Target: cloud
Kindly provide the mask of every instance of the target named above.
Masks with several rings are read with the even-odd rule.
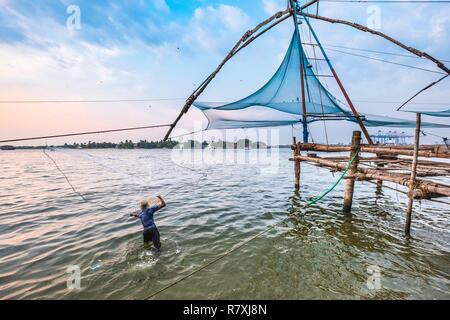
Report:
[[[268,14],[268,15],[272,15],[279,11],[284,10],[286,7],[286,1],[284,0],[262,0],[262,1],[264,12]]]
[[[224,26],[233,31],[238,31],[244,28],[249,25],[250,20],[249,16],[241,9],[237,7],[228,5],[220,5],[218,9],[212,9],[210,6],[208,11],[214,15],[219,15],[220,19]]]
[[[193,84],[211,71],[246,30],[261,20],[286,6],[286,0],[260,0],[260,10],[252,11],[251,18],[244,9],[251,8],[247,2],[227,1],[227,5],[210,0],[184,2],[185,7],[170,8],[165,1],[150,0],[114,2],[78,0],[82,13],[82,30],[69,32],[65,25],[67,0],[46,3],[17,0],[0,0],[0,80],[5,98],[23,99],[121,97],[182,97],[189,93]],[[287,21],[260,38],[233,59],[206,93],[218,99],[231,99],[243,97],[268,80],[277,66],[277,56],[281,59],[284,54],[293,29],[292,21]],[[436,75],[329,52],[333,63],[352,97],[356,99],[401,100],[408,97],[436,78]],[[444,59],[450,59],[450,43],[447,31],[450,27],[450,9],[435,10],[430,6],[409,9],[401,5],[402,13],[385,5],[382,11],[382,31],[406,43]],[[405,53],[385,40],[350,28],[311,20],[322,42],[367,49]],[[367,16],[366,7],[360,6],[325,3],[320,6],[320,14],[366,24]],[[430,97],[419,97],[425,101],[450,99],[448,83],[442,83],[442,90],[430,92]],[[433,69],[434,65],[420,59],[408,59],[389,56],[377,57]],[[374,105],[357,104],[360,111],[391,114],[394,106],[379,107],[374,111]],[[126,114],[110,109],[101,121],[116,121],[119,125]],[[151,114],[141,113],[135,117],[128,112],[130,124]],[[161,113],[161,117],[175,117],[169,112],[178,110],[171,105]],[[98,105],[84,111],[95,115]],[[245,77],[245,81],[236,83],[237,75]],[[339,97],[339,90],[331,84],[333,93]]]
[[[201,24],[216,23],[222,24],[223,26],[232,31],[240,30],[240,29],[244,28],[249,24],[250,20],[249,16],[240,8],[234,6],[221,4],[218,7],[208,6],[205,8],[196,8],[194,15],[195,23]]]
[[[450,42],[448,38],[450,27],[450,8],[445,8],[433,14],[430,20],[429,32],[428,37],[432,45],[432,49],[436,54],[438,58],[450,59]],[[447,55],[443,57],[443,55]]]
[[[154,0],[154,5],[156,9],[162,12],[166,13],[170,13],[170,8],[166,2],[165,0]]]
[[[192,47],[198,46],[210,52],[222,54],[226,50],[230,48],[230,44],[239,38],[251,24],[251,19],[241,8],[229,5],[222,4],[216,7],[210,6],[197,8],[194,13],[194,16],[190,24],[189,32],[185,34],[184,41]]]

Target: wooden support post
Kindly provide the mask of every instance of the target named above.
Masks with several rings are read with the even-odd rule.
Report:
[[[392,182],[404,186],[409,187],[410,175],[401,174],[389,172],[384,172],[378,169],[372,169],[364,167],[359,167],[355,177],[359,180],[380,180]],[[415,181],[420,186],[414,190],[414,198],[446,197],[450,197],[450,189],[448,185],[442,184],[432,181],[425,180]],[[314,164],[322,167],[326,167],[334,171],[345,171],[347,164],[317,157],[317,158],[299,155],[297,158],[298,160]]]
[[[352,144],[350,158],[351,159],[355,158],[349,169],[348,174],[349,175],[345,182],[343,210],[344,214],[349,215],[351,214],[351,210],[354,190],[355,180],[355,174],[356,174],[359,161],[359,154],[361,146],[360,147],[361,141],[361,131],[354,131],[352,138]]]
[[[294,180],[294,185],[296,190],[298,190],[300,186],[300,162],[299,160],[294,160],[294,175],[295,175]],[[297,142],[296,137],[293,137],[293,145],[292,147],[293,151],[293,155],[294,159],[295,159],[295,157],[300,155],[300,148],[298,143]]]
[[[415,141],[414,148],[414,152],[412,164],[411,169],[411,175],[409,185],[408,200],[406,216],[405,234],[409,236],[410,232],[412,213],[415,186],[418,160],[420,136],[421,120],[421,114],[417,112],[416,119]]]
[[[383,180],[379,179],[381,180],[377,180],[376,185],[376,190],[377,194],[381,194],[382,190],[383,182]],[[386,165],[382,164],[377,164],[378,169],[379,168],[382,168]]]
[[[296,172],[298,179],[298,188],[300,187],[300,183],[301,169],[301,162],[299,161],[297,161],[298,165],[297,166]],[[301,152],[300,143],[297,143],[296,146],[296,153],[299,157],[301,154]]]

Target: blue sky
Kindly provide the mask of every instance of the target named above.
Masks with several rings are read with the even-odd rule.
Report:
[[[213,1],[209,0],[182,1],[178,0],[75,1],[71,0],[47,1],[0,0],[0,95],[1,100],[185,98],[215,67],[240,36],[247,30],[286,5],[286,0]],[[104,129],[171,122],[183,104],[182,100],[143,103],[47,105],[0,105],[0,136],[8,138],[72,131]],[[439,74],[390,65],[329,51],[331,59],[359,110],[364,112],[410,118],[409,114],[400,114],[393,111],[398,104],[435,79],[439,78]],[[277,68],[287,48],[293,29],[292,21],[288,20],[243,51],[229,63],[200,99],[206,101],[232,101],[248,95],[265,83]],[[383,4],[376,7],[380,14],[380,30],[406,43],[442,59],[450,60],[450,5],[446,4]],[[384,40],[347,27],[314,22],[314,26],[322,42],[328,44],[400,53],[407,53]],[[366,25],[374,8],[369,4],[324,3],[319,6],[320,15],[345,19]],[[415,107],[448,107],[450,102],[450,82],[446,80],[415,101],[434,103]],[[333,142],[347,141],[355,125],[329,122],[328,129]],[[160,139],[164,129],[123,135],[95,136],[91,140],[117,140],[125,137],[136,139]],[[364,53],[371,56],[439,71],[432,63],[419,59]],[[78,5],[81,11],[81,30],[70,30],[65,26],[69,15],[66,11],[69,5]],[[204,117],[194,108],[181,123],[182,128],[191,129]],[[312,127],[316,140],[324,140],[323,123]],[[282,129],[283,142],[288,143],[290,128]],[[330,89],[337,97],[341,98],[334,83],[328,82]],[[432,131],[445,136],[442,130]]]

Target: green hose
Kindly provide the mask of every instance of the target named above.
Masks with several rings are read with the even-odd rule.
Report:
[[[311,206],[311,205],[315,204],[321,200],[332,191],[336,188],[336,187],[346,175],[350,168],[350,167],[356,158],[357,156],[357,154],[355,154],[348,164],[342,175],[334,184],[334,185],[322,194],[307,202],[307,206]]]

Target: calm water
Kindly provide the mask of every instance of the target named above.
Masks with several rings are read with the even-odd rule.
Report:
[[[338,178],[324,169],[302,164],[302,187],[299,195],[293,192],[293,165],[288,161],[290,150],[285,149],[271,155],[270,162],[258,161],[257,151],[228,151],[224,156],[228,161],[214,164],[210,151],[190,151],[181,158],[167,150],[89,150],[60,150],[49,152],[79,191],[91,201],[85,202],[74,193],[61,175],[41,151],[0,152],[0,297],[4,299],[142,299],[225,252],[234,246],[290,215],[289,220],[215,264],[157,296],[156,299],[269,299],[364,299],[377,298],[402,299],[425,298],[450,299],[450,206],[423,201],[415,206],[411,240],[403,237],[406,196],[387,189],[379,194],[371,183],[357,183],[352,219],[341,215],[342,184],[316,207],[304,208],[305,200],[320,193]],[[167,193],[168,207],[158,213],[156,222],[161,232],[163,251],[159,256],[143,245],[140,223],[128,217],[143,197]],[[67,290],[68,266],[78,265],[81,270],[81,290]],[[367,285],[368,268],[378,268],[381,272],[381,289],[372,291]],[[190,160],[205,158],[204,165]],[[98,204],[106,205],[110,210],[102,209]]]

